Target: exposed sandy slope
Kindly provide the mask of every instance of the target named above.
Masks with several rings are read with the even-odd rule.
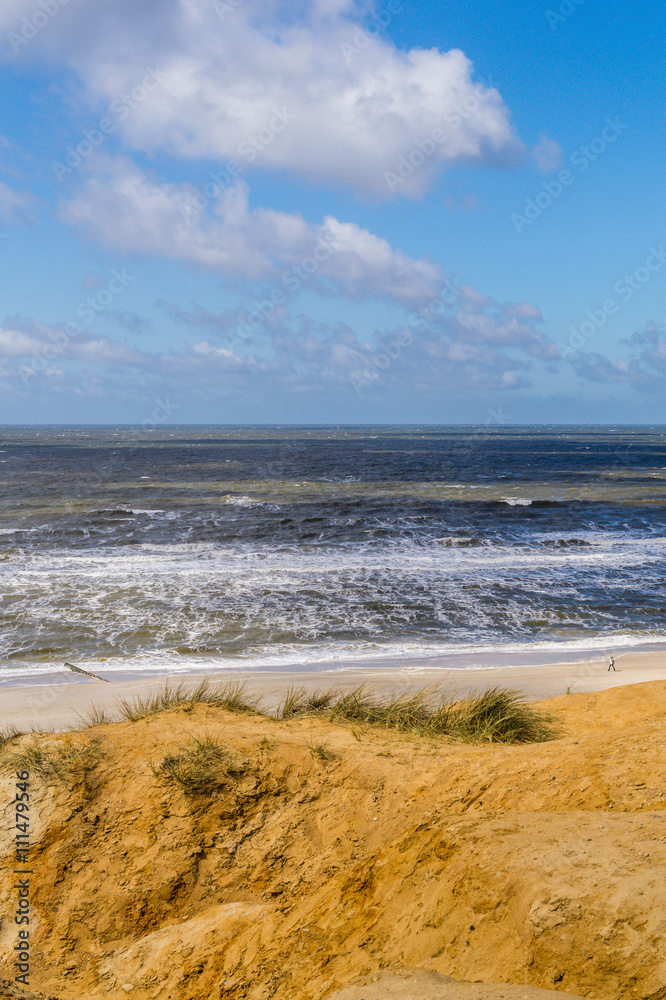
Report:
[[[442,745],[375,731],[356,731],[317,720],[278,723],[259,717],[234,716],[215,708],[178,709],[144,720],[42,739],[78,742],[100,736],[106,756],[88,781],[71,790],[34,781],[37,847],[33,860],[34,905],[39,914],[31,988],[63,998],[173,1000],[322,998],[382,969],[416,968],[471,982],[519,984],[525,991],[506,990],[507,1000],[537,1000],[536,987],[603,1000],[666,1000],[666,795],[666,681],[571,696],[547,702],[569,735],[550,744],[516,747]],[[218,736],[249,760],[248,770],[212,799],[195,801],[159,784],[147,765],[193,734]],[[412,1000],[414,993],[390,993],[380,981],[360,992],[339,993],[337,1000]],[[433,1000],[497,1000],[504,986],[482,993],[432,993]],[[0,889],[0,913],[12,913],[11,874],[5,862]],[[313,757],[305,741],[326,742],[339,756],[328,764]],[[5,919],[0,932],[0,955],[7,961],[14,942],[14,927]],[[0,851],[10,863],[9,820],[4,825]],[[10,780],[4,780],[3,799],[7,803]]]
[[[434,972],[414,969],[388,971],[360,978],[357,985],[348,986],[330,995],[328,1000],[581,1000],[580,996],[527,986],[505,985],[464,984]]]
[[[50,997],[44,997],[43,994],[37,994],[19,987],[13,982],[4,979],[0,979],[0,1000],[56,1000],[56,998]]]

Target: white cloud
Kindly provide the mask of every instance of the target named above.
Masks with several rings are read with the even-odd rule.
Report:
[[[495,348],[515,348],[531,357],[539,358],[543,360],[557,360],[560,356],[558,348],[539,330],[530,321],[537,320],[540,316],[539,311],[525,303],[521,308],[512,304],[504,305],[488,300],[482,305],[468,299],[453,317],[443,322],[457,340],[469,345],[491,346]]]
[[[29,217],[28,209],[33,199],[25,193],[17,191],[0,182],[0,222],[7,223],[27,222]]]
[[[197,264],[215,271],[228,278],[275,282],[286,295],[307,282],[324,294],[337,294],[357,300],[371,295],[409,304],[434,294],[442,276],[439,267],[431,262],[412,260],[381,238],[353,223],[343,223],[329,216],[319,225],[310,225],[301,216],[262,208],[250,209],[248,184],[241,180],[221,191],[210,212],[192,211],[192,200],[196,192],[189,184],[174,185],[151,180],[129,161],[108,161],[106,172],[88,177],[79,193],[61,206],[60,217],[90,237],[124,253],[148,253]]]
[[[545,173],[550,173],[558,169],[561,164],[563,156],[563,151],[559,144],[542,133],[539,143],[530,151],[538,169]]]
[[[187,342],[179,349],[164,351],[138,351],[118,341],[84,332],[65,337],[63,328],[17,317],[8,318],[0,329],[0,365],[5,358],[14,373],[15,389],[21,383],[30,392],[64,392],[81,384],[97,395],[125,393],[129,385],[150,385],[154,391],[198,397],[230,392],[266,396],[292,392],[313,396],[326,390],[351,394],[361,372],[375,395],[414,394],[435,400],[441,392],[458,395],[467,391],[512,389],[529,385],[534,366],[558,353],[528,319],[517,320],[514,306],[502,306],[468,288],[462,291],[455,309],[424,327],[404,326],[362,335],[343,322],[319,322],[305,315],[293,316],[283,306],[268,318],[264,327],[246,336],[238,335],[242,309],[218,315],[200,307],[189,313],[172,305],[171,314],[187,332]]]
[[[539,362],[551,363],[560,357],[557,349],[534,324],[542,319],[538,310],[526,303],[502,305],[467,286],[460,288],[455,306],[443,315],[423,309],[413,315],[409,325],[363,337],[343,323],[322,324],[306,316],[291,317],[283,308],[268,315],[262,328],[250,328],[240,310],[216,314],[200,307],[189,313],[172,305],[170,314],[190,328],[205,332],[206,338],[195,343],[194,354],[205,355],[211,365],[203,378],[215,378],[214,372],[261,375],[270,390],[270,379],[274,377],[315,391],[317,386],[340,384],[348,387],[354,374],[370,385],[375,379],[380,392],[424,393],[434,397],[443,390],[459,392],[467,388],[518,388],[529,384],[528,372]],[[173,370],[182,370],[183,363],[179,362]]]
[[[286,6],[264,0],[244,0],[221,19],[212,0],[97,0],[93,6],[72,2],[26,46],[25,55],[43,53],[70,62],[85,83],[87,99],[98,109],[110,106],[140,84],[148,69],[159,69],[160,87],[123,118],[119,126],[128,147],[151,153],[162,151],[187,159],[212,158],[288,171],[316,183],[343,185],[369,198],[418,197],[425,193],[443,167],[469,162],[492,164],[514,162],[524,153],[498,89],[474,82],[472,64],[461,50],[399,50],[391,41],[363,27],[367,6],[339,0],[306,0],[293,15]],[[401,157],[421,162],[391,190],[384,175],[401,167]],[[30,11],[32,5],[15,3],[0,15],[6,27],[17,22],[18,8]],[[422,157],[418,151],[427,142],[433,149]],[[433,143],[433,130],[443,134]]]
[[[651,391],[663,391],[666,380],[666,340],[663,335],[665,328],[650,321],[643,331],[636,332],[622,342],[631,349],[627,357],[614,360],[595,352],[577,354],[573,362],[574,368],[579,375],[591,382],[629,384],[640,390]]]
[[[6,318],[4,325],[0,327],[0,357],[10,359],[22,359],[25,364],[34,366],[36,373],[44,372],[48,362],[80,361],[96,364],[108,364],[131,365],[143,363],[147,357],[110,338],[92,336],[84,332],[71,333],[61,326],[53,326],[34,320],[16,316]]]

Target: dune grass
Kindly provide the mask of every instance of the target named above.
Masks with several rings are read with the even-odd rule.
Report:
[[[412,693],[380,696],[361,686],[344,692],[332,691],[309,694],[301,690],[290,689],[277,712],[278,719],[291,719],[306,716],[323,716],[333,722],[360,724],[428,737],[446,738],[468,742],[516,743],[534,743],[552,739],[558,735],[547,716],[527,704],[517,692],[492,687],[478,695],[462,699],[454,699],[428,688]]]
[[[338,696],[336,690],[307,692],[303,689],[295,688],[288,688],[283,701],[277,709],[276,717],[281,720],[287,720],[302,715],[319,713],[329,709]]]
[[[338,758],[338,754],[331,750],[329,746],[330,741],[326,741],[317,743],[313,741],[306,741],[306,745],[312,757],[325,762],[329,762]]]
[[[118,701],[116,707],[121,719],[134,722],[153,714],[177,707],[192,708],[199,703],[221,708],[231,712],[247,714],[262,714],[258,701],[247,697],[245,685],[233,682],[218,686],[214,685],[206,678],[193,688],[189,688],[183,683],[173,686],[167,681],[161,689],[144,696],[138,696],[131,700],[123,699]]]
[[[537,743],[556,738],[558,734],[548,716],[525,703],[517,692],[491,687],[478,696],[466,699],[445,710],[446,718],[443,723],[453,738],[467,742],[520,743]]]
[[[104,755],[100,741],[95,739],[79,742],[47,739],[33,735],[29,741],[13,749],[4,748],[0,753],[0,770],[6,773],[14,771],[27,771],[41,776],[51,782],[75,782],[87,777]]]
[[[76,713],[81,723],[80,728],[89,728],[97,726],[111,724],[116,721],[103,705],[93,703],[85,713]]]
[[[237,778],[245,772],[246,763],[237,753],[210,735],[202,738],[193,738],[179,748],[178,754],[168,753],[158,765],[150,765],[154,775],[162,782],[180,787],[189,796],[209,794],[225,784],[231,778]]]
[[[414,692],[380,695],[363,685],[347,690],[334,688],[309,692],[302,688],[289,688],[277,709],[270,714],[262,709],[258,699],[248,696],[245,683],[231,682],[219,686],[205,679],[192,688],[183,682],[173,686],[168,680],[159,690],[130,700],[124,699],[116,702],[114,718],[101,706],[94,704],[82,718],[84,726],[94,726],[116,721],[137,721],[173,708],[189,711],[202,704],[241,714],[263,715],[280,722],[306,717],[320,717],[335,723],[350,725],[354,734],[358,739],[358,727],[376,727],[419,736],[468,742],[519,743],[535,743],[557,738],[559,732],[553,727],[550,717],[525,702],[518,692],[496,687],[461,699],[434,688],[425,688]],[[9,731],[3,736],[0,731],[0,748],[16,735]]]
[[[0,726],[0,753],[12,741],[23,735],[22,731],[12,724],[5,726]]]

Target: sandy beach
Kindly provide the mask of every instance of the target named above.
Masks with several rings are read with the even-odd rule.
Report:
[[[634,652],[616,656],[616,672],[608,672],[608,660],[485,669],[454,669],[433,664],[422,666],[411,663],[403,669],[393,664],[370,665],[336,664],[329,669],[310,669],[306,667],[278,672],[249,672],[159,675],[153,678],[105,682],[87,678],[78,678],[62,683],[7,686],[2,689],[1,723],[15,725],[23,729],[63,730],[77,725],[93,704],[111,710],[118,699],[131,699],[161,688],[165,682],[193,685],[205,677],[221,683],[237,681],[246,683],[249,692],[259,697],[265,707],[272,708],[279,704],[287,690],[294,687],[310,690],[334,687],[348,688],[363,684],[382,692],[409,690],[432,686],[464,695],[495,685],[519,691],[527,700],[536,701],[572,692],[578,693],[595,692],[643,682],[666,679],[666,651],[638,653]]]

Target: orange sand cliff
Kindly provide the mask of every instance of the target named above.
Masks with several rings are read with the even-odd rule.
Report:
[[[102,757],[84,779],[31,781],[34,826],[31,879],[33,912],[31,989],[60,997],[169,1000],[326,998],[381,1000],[396,997],[495,999],[503,990],[456,992],[441,976],[470,982],[516,984],[506,998],[539,998],[538,988],[602,1000],[664,1000],[666,996],[666,793],[666,682],[656,681],[593,694],[575,694],[542,703],[562,726],[563,737],[545,744],[483,747],[448,743],[308,718],[283,723],[203,705],[175,709],[137,721],[37,737],[48,744],[81,744],[98,737]],[[221,738],[247,765],[212,796],[188,797],[179,788],[162,784],[149,767],[195,734]],[[0,953],[7,971],[15,939],[11,823],[3,824]],[[321,760],[312,749],[322,743],[336,756]],[[3,776],[3,801],[8,804],[14,780]],[[34,739],[22,736],[13,749]],[[365,975],[367,986],[352,985]]]

